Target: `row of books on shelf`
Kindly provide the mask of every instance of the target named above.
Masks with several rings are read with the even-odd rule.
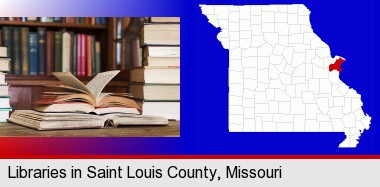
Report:
[[[90,35],[65,31],[49,31],[43,27],[38,27],[36,31],[30,31],[28,27],[15,27],[3,26],[0,33],[1,37],[0,45],[9,46],[9,55],[12,60],[12,64],[10,70],[11,74],[36,75],[51,75],[52,72],[62,72],[60,71],[71,72],[79,77],[92,76],[100,72],[101,68],[101,56],[100,51],[101,46],[99,41],[96,41],[95,35]]]
[[[67,23],[86,24],[91,24],[96,25],[107,24],[107,17],[0,17],[0,21],[8,21],[27,22],[34,22],[53,23]]]
[[[8,48],[6,47],[0,46],[0,122],[5,122],[7,118],[8,120],[9,114],[12,109],[10,106],[9,86],[6,82],[5,79],[6,72],[9,71],[10,59],[9,59],[7,54]]]
[[[173,119],[180,120],[180,27],[179,18],[173,18],[151,17],[148,23],[144,24],[140,32],[140,46],[142,49],[142,57],[141,67],[135,67],[131,69],[130,80],[130,92],[138,102],[142,109],[143,114],[148,115],[154,115],[163,116],[169,119]]]

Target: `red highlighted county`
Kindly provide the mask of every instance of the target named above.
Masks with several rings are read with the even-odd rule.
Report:
[[[345,62],[345,59],[340,57],[338,57],[340,58],[336,60],[334,64],[330,64],[329,66],[329,70],[330,72],[334,70],[338,71],[340,73],[342,69],[340,68],[342,67],[340,67],[343,62]]]

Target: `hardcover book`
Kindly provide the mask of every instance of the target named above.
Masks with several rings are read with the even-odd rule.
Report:
[[[72,129],[97,128],[104,128],[108,126],[113,126],[113,127],[129,125],[167,125],[170,123],[166,118],[157,116],[150,116],[131,114],[120,114],[120,113],[101,115],[86,114],[76,113],[44,113],[31,110],[16,110],[10,117],[8,121],[16,124],[31,128],[38,130],[49,130]]]
[[[38,40],[38,71],[40,75],[45,75],[46,71],[46,28],[39,27],[41,28],[37,28]]]
[[[102,91],[108,82],[119,73],[119,70],[100,73],[96,76],[86,85],[85,85],[69,72],[54,72],[53,75],[57,77],[63,84],[59,86],[53,86],[64,90],[67,92],[44,92],[40,99],[34,102],[34,110],[42,112],[74,112],[93,113],[100,114],[117,112],[122,113],[131,113],[138,114],[142,111],[135,101],[129,98],[130,94],[117,93],[119,94],[111,93],[102,93]]]

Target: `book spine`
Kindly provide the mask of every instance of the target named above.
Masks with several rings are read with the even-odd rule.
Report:
[[[81,47],[82,49],[81,40],[82,42],[81,35],[82,34],[77,34],[77,76],[82,76],[82,69],[81,71],[82,67],[80,66],[82,66],[81,62],[82,56],[80,55],[82,55],[81,51],[82,51]]]
[[[12,61],[13,67],[13,73],[16,74],[21,74],[21,37],[21,28],[19,27],[13,27],[13,36],[12,40],[13,52],[13,57]]]
[[[95,17],[91,17],[89,18],[90,20],[90,24],[95,25]]]
[[[86,63],[87,67],[86,65],[87,71],[87,76],[91,77],[92,75],[92,56],[91,51],[92,53],[91,46],[91,35],[86,35],[86,57],[87,65]]]
[[[62,71],[65,72],[70,72],[70,53],[71,48],[70,47],[71,37],[69,32],[64,32],[62,35]]]
[[[95,24],[100,25],[98,24],[102,24],[102,20],[101,17],[95,17]]]
[[[63,22],[63,18],[61,17],[54,17],[53,20],[54,18],[54,22],[58,22],[59,23]]]
[[[92,69],[91,67],[92,71],[92,76],[96,75],[96,61],[95,57],[96,59],[95,54],[95,37],[93,34],[91,37],[91,57]]]
[[[96,60],[96,74],[101,72],[101,46],[99,41],[96,41],[95,44],[95,50],[96,56],[95,54],[96,58],[95,56]]]
[[[38,29],[37,27],[38,39],[38,63],[39,73],[40,75],[44,75],[46,71],[46,28],[43,28],[39,27]]]
[[[87,44],[86,40],[87,38],[85,34],[81,34],[81,74],[82,76],[86,76],[86,58],[87,60],[86,51],[86,42]]]
[[[21,56],[22,74],[24,75],[28,75],[29,73],[29,28],[27,27],[22,27],[21,30]]]
[[[73,33],[72,32],[71,43],[71,63],[72,71],[73,75],[77,76],[77,35]]]
[[[29,65],[30,69],[29,70],[30,75],[37,75],[38,73],[38,37],[36,32],[30,32],[29,35]]]
[[[12,28],[7,26],[3,26],[5,27],[2,27],[2,36],[3,46],[7,46],[8,48],[8,57],[13,58],[12,49],[12,41],[11,43],[12,35]]]
[[[57,31],[56,33],[55,31],[55,41],[54,52],[55,68],[55,72],[62,72],[62,33],[61,31]]]
[[[3,38],[2,33],[2,29],[0,29],[0,45],[3,46],[3,40],[2,42]]]
[[[76,23],[76,18],[74,17],[66,17],[65,20],[66,23]]]
[[[54,66],[54,31],[47,31],[47,42],[46,57],[46,61],[47,61],[46,65],[47,65],[46,69],[47,75],[52,75],[52,71],[55,69]]]

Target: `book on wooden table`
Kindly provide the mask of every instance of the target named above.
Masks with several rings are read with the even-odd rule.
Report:
[[[151,116],[131,114],[115,113],[108,114],[102,115],[98,115],[79,113],[44,113],[36,111],[30,110],[15,110],[7,121],[23,126],[31,128],[38,130],[50,130],[73,129],[100,128],[104,128],[108,126],[119,127],[117,126],[140,125],[167,125],[170,123],[166,118],[158,116]]]
[[[65,92],[44,92],[40,99],[34,102],[33,105],[34,110],[42,112],[76,112],[100,114],[111,113],[127,113],[140,114],[141,110],[140,108],[134,100],[130,98],[131,95],[127,93],[102,93],[102,91],[109,81],[119,73],[119,70],[115,70],[97,74],[87,85],[85,85],[69,72],[54,72],[53,75],[57,77],[62,83],[62,85],[52,86],[53,87],[61,88]]]

